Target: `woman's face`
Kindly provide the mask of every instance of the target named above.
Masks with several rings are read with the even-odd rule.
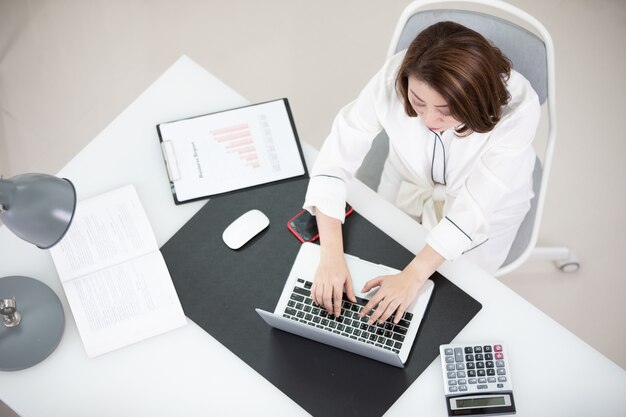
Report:
[[[461,122],[457,120],[450,114],[450,110],[447,104],[441,95],[424,82],[413,76],[408,77],[408,98],[413,108],[429,129],[439,132],[458,126]]]

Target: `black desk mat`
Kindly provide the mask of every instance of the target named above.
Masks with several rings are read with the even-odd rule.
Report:
[[[288,230],[285,223],[301,209],[308,182],[308,178],[261,187],[244,192],[213,198],[168,241],[161,249],[186,315],[306,410],[314,416],[378,416],[383,414],[438,355],[438,345],[450,342],[483,306],[441,275],[434,277],[435,287],[406,368],[400,369],[271,328],[262,321],[255,311],[257,307],[273,312],[301,243]],[[402,269],[414,256],[357,213],[352,213],[344,227],[344,243],[346,252],[370,261]],[[223,230],[242,213],[254,208],[261,210],[270,218],[270,226],[239,250],[233,252],[221,240]]]

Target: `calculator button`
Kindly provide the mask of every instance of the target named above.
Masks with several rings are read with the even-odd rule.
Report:
[[[456,369],[459,370],[465,370],[465,365],[462,363],[457,363],[456,365]]]
[[[451,356],[446,356],[445,359],[446,363],[454,363],[454,358]]]
[[[495,374],[495,369],[487,369],[487,375],[490,376],[494,376]]]
[[[468,369],[475,369],[475,363],[473,362],[469,362],[466,364],[467,368]]]
[[[485,370],[479,370],[478,369],[477,374],[479,377],[484,376],[486,375]]]
[[[463,385],[464,386],[459,386],[459,391],[467,391],[467,386]]]
[[[493,348],[495,352],[502,352],[502,350],[503,350],[501,345],[494,345]]]
[[[474,352],[477,353],[482,353],[482,351],[483,351],[481,346],[475,346],[474,348]]]
[[[458,362],[463,362],[463,354],[459,353],[460,354],[455,354],[455,361]]]
[[[477,383],[477,379],[475,378],[470,378],[468,381],[469,384],[475,384]]]
[[[449,371],[454,371],[455,369],[455,368],[454,364],[447,364],[446,366],[446,370]]]
[[[457,385],[457,381],[455,380],[449,380],[448,383],[449,386],[455,386]]]
[[[487,368],[493,368],[494,366],[494,362],[492,361],[487,361],[485,364]]]
[[[456,378],[456,372],[447,372],[447,378],[449,379]]]
[[[498,377],[498,382],[507,382],[507,378],[505,376],[502,376]]]
[[[468,354],[472,354],[473,352],[473,351],[472,347],[465,347],[465,353]]]
[[[465,378],[466,376],[466,375],[465,371],[459,371],[456,373],[458,378]]]
[[[459,385],[466,385],[466,380],[464,379],[459,379],[458,382]]]
[[[506,375],[506,370],[503,368],[498,368],[497,371],[497,375]]]
[[[449,392],[457,392],[458,390],[459,389],[455,386],[450,386],[449,388]]]
[[[489,383],[494,383],[496,382],[496,378],[494,377],[490,377],[487,379]]]
[[[469,370],[467,373],[468,377],[475,377],[476,375],[476,371],[474,370]]]
[[[490,352],[492,352],[492,349],[490,345],[485,345],[483,348],[483,350],[485,353]]]
[[[478,383],[479,383],[483,384],[487,382],[487,379],[485,378],[478,378]],[[493,377],[494,381],[492,382],[495,382],[495,377],[494,379]]]
[[[486,353],[485,356],[485,360],[493,360],[493,354],[490,353]]]
[[[505,366],[504,361],[500,360],[499,360],[497,361],[496,362],[496,367],[500,368]]]
[[[477,369],[481,369],[485,367],[485,366],[484,362],[476,362],[476,367]]]
[[[495,357],[498,360],[502,360],[504,357],[505,356],[501,353],[497,353],[496,352]]]
[[[447,355],[452,355],[453,353],[453,349],[451,348],[445,348],[444,352],[446,356]]]
[[[487,389],[488,387],[488,385],[477,385],[477,388],[480,389]]]
[[[498,388],[503,388],[504,386],[505,385],[500,383],[498,384],[497,385]]]
[[[484,358],[483,354],[476,354],[475,356],[475,360],[478,361],[483,361],[484,359]]]
[[[474,361],[474,356],[470,354],[466,354],[468,355],[465,355],[465,360],[468,361]]]
[[[461,354],[463,353],[463,349],[459,347],[460,348],[454,348],[454,352],[455,356],[457,354]]]

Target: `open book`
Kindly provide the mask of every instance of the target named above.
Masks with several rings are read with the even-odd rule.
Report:
[[[186,320],[168,270],[160,251],[147,216],[134,187],[129,185],[78,203],[73,221],[65,237],[50,250],[88,356],[93,357],[184,325]]]

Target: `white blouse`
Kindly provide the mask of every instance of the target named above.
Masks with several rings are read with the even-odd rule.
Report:
[[[348,181],[353,177],[371,146],[372,141],[383,128],[389,139],[391,162],[399,166],[403,179],[395,202],[404,210],[419,220],[430,230],[426,243],[450,261],[506,231],[505,247],[494,255],[503,261],[519,225],[529,208],[532,195],[532,173],[535,161],[535,153],[531,145],[540,118],[540,103],[528,80],[513,70],[506,86],[512,98],[504,108],[501,119],[492,131],[459,137],[451,128],[440,135],[428,129],[420,117],[408,117],[395,87],[396,77],[404,56],[404,51],[390,58],[366,86],[356,100],[344,107],[335,118],[330,134],[324,143],[311,173],[311,178],[303,206],[315,215],[315,208],[343,222]]]

